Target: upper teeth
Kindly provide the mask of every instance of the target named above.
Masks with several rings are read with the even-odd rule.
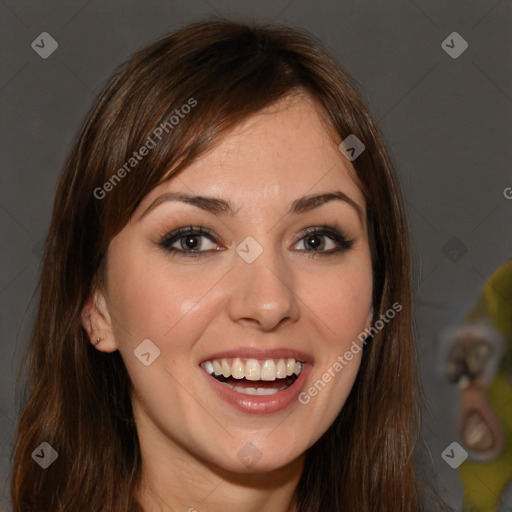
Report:
[[[218,375],[223,375],[225,378],[232,377],[236,379],[244,379],[255,381],[259,380],[268,381],[272,381],[285,378],[294,374],[298,376],[302,369],[303,363],[293,358],[282,358],[277,360],[271,359],[261,360],[251,359],[247,359],[245,363],[238,357],[233,360],[224,359],[207,361],[200,364],[209,374]]]

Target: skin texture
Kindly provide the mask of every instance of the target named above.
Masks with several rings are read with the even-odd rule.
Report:
[[[239,124],[214,147],[176,177],[159,185],[145,198],[131,220],[111,242],[107,256],[107,282],[104,290],[94,290],[81,315],[92,343],[99,337],[104,338],[95,348],[106,353],[119,349],[134,385],[133,405],[143,460],[143,484],[139,496],[146,510],[201,510],[295,511],[292,496],[300,478],[306,450],[324,433],[340,411],[350,391],[359,368],[360,352],[306,405],[296,402],[279,413],[259,415],[242,413],[223,401],[206,383],[207,377],[199,364],[215,352],[241,347],[294,348],[307,353],[315,360],[304,390],[308,388],[346,352],[362,330],[370,326],[372,290],[371,258],[366,229],[365,200],[354,179],[355,172],[328,133],[313,102],[306,96],[295,94]],[[194,258],[168,252],[157,243],[171,230],[188,225],[208,227],[217,237],[214,242],[203,236],[198,241],[205,255]],[[220,197],[233,203],[234,215],[212,214],[192,205],[174,201],[164,202],[139,219],[150,204],[166,191]],[[351,248],[332,254],[319,254],[339,246],[326,235],[319,239],[327,244],[314,252],[302,232],[307,228],[335,224],[353,244]],[[347,202],[333,200],[303,214],[285,214],[291,202],[302,196],[341,190],[360,207],[362,216]],[[162,351],[150,366],[144,366],[132,353],[143,339],[149,339]],[[253,263],[246,263],[236,252],[236,248],[248,235],[254,238],[264,251]],[[262,456],[249,468],[237,454],[248,442],[256,446]],[[173,246],[183,248],[179,240]]]

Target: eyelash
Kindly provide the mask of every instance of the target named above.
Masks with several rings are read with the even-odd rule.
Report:
[[[187,251],[171,246],[178,241],[188,236],[200,237],[205,236],[212,242],[217,243],[216,238],[209,229],[201,227],[189,226],[185,226],[172,231],[163,236],[158,245],[170,253],[176,255],[182,255],[186,257],[201,257],[205,256],[213,250],[202,250],[204,251],[192,250]],[[319,251],[302,249],[301,251],[308,253],[308,257],[314,258],[320,256],[329,256],[341,253],[352,248],[355,240],[349,239],[339,230],[330,226],[324,225],[311,228],[307,228],[298,235],[296,235],[297,243],[309,236],[324,236],[339,244],[337,248],[326,251]]]

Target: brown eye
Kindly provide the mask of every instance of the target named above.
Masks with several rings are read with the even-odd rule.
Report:
[[[181,237],[177,240],[180,242],[181,249],[185,250],[189,249],[192,250],[196,250],[200,249],[201,245],[201,236],[195,235],[187,235],[183,237]]]
[[[353,246],[354,241],[348,239],[339,231],[331,228],[321,227],[316,228],[312,228],[298,235],[298,237],[302,235],[301,239],[294,247],[301,251],[326,255],[330,254],[339,253],[349,249]]]
[[[331,248],[326,246],[332,245],[332,240],[326,239],[325,235],[313,234],[314,235],[309,235],[304,238],[305,246],[308,248],[315,250],[319,249],[320,250],[330,249]],[[330,240],[331,244],[328,244]]]
[[[179,254],[185,256],[193,256],[191,257],[201,256],[213,250],[220,250],[213,235],[206,228],[189,226],[177,229],[164,236],[159,245],[172,254]]]

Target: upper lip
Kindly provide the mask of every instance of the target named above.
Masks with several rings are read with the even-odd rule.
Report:
[[[221,359],[238,358],[256,359],[263,360],[269,359],[292,358],[305,363],[313,363],[313,357],[306,352],[291,348],[276,348],[272,349],[256,347],[241,347],[239,348],[226,350],[217,352],[203,358],[201,362]]]

